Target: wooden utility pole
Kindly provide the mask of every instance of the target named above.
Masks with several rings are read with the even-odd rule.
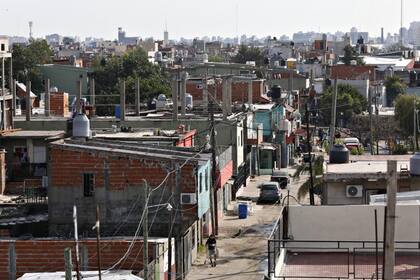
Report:
[[[168,268],[167,266],[168,274],[168,280],[172,280],[172,231],[174,222],[173,219],[172,211],[169,211],[169,226],[168,245]]]
[[[216,159],[216,146],[215,131],[214,108],[214,103],[211,99],[209,103],[210,119],[211,122],[210,141],[212,157],[212,182],[210,190],[210,205],[212,229],[212,233],[216,235],[217,234],[215,213],[216,209],[215,208],[215,195],[214,197],[216,187],[217,179],[217,174],[216,170],[217,166]]]
[[[73,280],[72,273],[73,265],[72,267],[71,249],[69,248],[65,248],[64,251],[65,270],[65,280]]]
[[[307,143],[309,158],[310,178],[310,187],[309,191],[310,199],[310,205],[315,205],[314,192],[314,184],[313,175],[312,156],[312,149],[310,131],[309,126],[310,122],[309,113],[309,106],[307,101],[306,106],[306,123],[307,123],[306,127],[307,139]]]
[[[149,188],[148,184],[146,180],[144,180],[144,208],[145,206],[144,211],[143,232],[143,268],[144,274],[143,276],[144,280],[148,280],[148,229],[148,204]]]
[[[397,180],[397,161],[388,161],[387,166],[388,179],[387,190],[386,218],[385,236],[384,255],[384,280],[392,280],[394,276],[395,256],[395,229],[396,207]]]
[[[338,84],[337,79],[335,79],[334,84],[333,98],[332,102],[331,115],[330,134],[329,148],[331,149],[333,147],[335,139],[335,134],[336,116],[337,97],[338,91]]]
[[[92,74],[92,76],[89,82],[90,82],[90,105],[92,106],[94,114],[96,114],[96,99],[95,95],[96,95],[95,83],[95,79]]]
[[[126,96],[125,98],[126,92],[126,87],[125,82],[126,81],[122,80],[120,86],[120,121],[125,121],[126,110],[125,106]]]
[[[30,93],[31,93],[31,81],[27,81],[26,88],[26,121],[30,121],[31,120],[32,108]]]
[[[140,116],[140,78],[138,78],[136,79],[135,94],[135,110],[136,116]]]
[[[94,228],[96,228],[96,232],[97,248],[97,256],[98,274],[99,280],[103,279],[102,278],[101,269],[101,260],[100,241],[100,218],[99,209],[99,205],[97,205],[96,210],[96,223]]]

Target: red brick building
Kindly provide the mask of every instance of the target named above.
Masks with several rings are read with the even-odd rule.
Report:
[[[191,94],[193,98],[193,102],[196,104],[200,104],[203,100],[204,84],[202,79],[192,79],[188,80],[187,79],[186,88],[187,93]],[[236,102],[241,104],[248,102],[248,82],[238,81],[232,81],[232,103]],[[265,80],[261,79],[257,79],[252,82],[253,93],[252,91],[253,103],[269,103],[270,99],[266,95],[266,91]],[[217,101],[222,101],[222,81],[219,79],[217,79],[212,83],[209,82],[208,87],[209,92],[216,96]]]

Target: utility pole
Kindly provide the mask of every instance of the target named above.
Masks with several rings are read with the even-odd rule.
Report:
[[[95,83],[95,79],[93,75],[92,75],[89,81],[90,85],[90,102],[93,109],[94,114],[96,114],[96,100],[95,93],[96,95]]]
[[[135,96],[135,106],[136,116],[140,116],[140,78],[138,78],[136,79]]]
[[[44,113],[46,117],[49,117],[50,115],[50,81],[51,80],[47,79],[45,81],[45,92],[44,101],[45,99],[44,106]]]
[[[256,128],[257,137],[256,146],[257,162],[256,166],[257,170],[257,175],[260,176],[260,159],[259,142],[259,129],[258,124]],[[279,162],[278,164],[279,170],[281,167],[281,162]],[[279,149],[281,150],[280,146],[279,144]]]
[[[148,224],[148,204],[149,188],[148,184],[146,180],[144,180],[144,208],[145,206],[144,211],[143,232],[143,268],[144,274],[143,276],[144,280],[148,280],[149,279],[148,274]]]
[[[120,121],[125,121],[126,110],[125,106],[127,105],[125,104],[126,98],[126,87],[125,80],[122,80],[120,84]]]
[[[333,95],[332,105],[331,112],[331,118],[330,131],[330,135],[329,148],[331,149],[333,147],[335,139],[335,134],[336,116],[337,97],[338,89],[338,84],[337,79],[335,79],[334,84],[335,90],[334,88]]]
[[[6,104],[6,100],[5,83],[6,79],[5,74],[5,57],[2,57],[2,98],[3,104],[2,104],[3,122],[3,130],[6,130],[7,128],[7,123]]]
[[[387,166],[388,175],[387,194],[386,217],[386,223],[384,235],[385,235],[384,254],[384,280],[392,280],[394,276],[395,256],[395,229],[396,207],[397,178],[397,161],[388,161]]]
[[[30,94],[31,92],[31,81],[27,81],[26,88],[26,121],[30,121],[31,120],[32,106]]]
[[[417,151],[418,149],[418,128],[417,121],[418,123],[418,118],[417,101],[415,96],[414,103],[414,115],[414,121],[413,132],[414,140],[413,138],[414,146],[414,150]]]
[[[97,249],[97,258],[98,272],[98,276],[99,280],[103,279],[102,278],[101,269],[101,260],[100,241],[100,218],[99,209],[99,205],[97,205],[96,210],[96,223],[94,227],[95,229],[96,227],[96,231]]]
[[[74,230],[75,244],[76,258],[75,256],[76,262],[76,274],[77,280],[80,280],[80,276],[79,261],[79,248],[78,237],[78,233],[77,214],[77,208],[75,204],[73,207],[73,216]]]
[[[210,205],[211,217],[212,229],[212,233],[216,235],[217,231],[215,223],[216,223],[215,214],[216,209],[215,208],[215,196],[214,198],[215,189],[217,181],[217,175],[216,170],[217,166],[216,159],[216,148],[215,131],[214,110],[214,103],[212,99],[209,102],[210,117],[211,125],[211,131],[210,141],[212,156],[212,182],[210,190]]]
[[[308,103],[306,103],[306,120],[307,124],[306,128],[307,136],[307,143],[309,158],[310,178],[310,187],[309,191],[310,197],[310,205],[315,205],[314,192],[313,170],[312,161],[312,149],[310,132],[309,125],[310,121],[309,120],[309,116]]]
[[[372,107],[372,91],[370,87],[369,86],[368,94],[369,114],[370,132],[370,139],[371,151],[371,155],[374,155],[374,141],[373,124]]]
[[[167,267],[168,273],[168,280],[172,280],[172,231],[174,222],[173,219],[172,211],[169,211],[169,226],[168,245],[168,269]]]

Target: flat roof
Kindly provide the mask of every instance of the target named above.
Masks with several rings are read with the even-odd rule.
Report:
[[[345,179],[346,178],[353,179],[358,178],[356,179],[382,178],[386,178],[387,174],[387,161],[359,161],[357,162],[352,162],[344,164],[327,164],[324,173],[324,179],[328,181],[329,180]],[[410,160],[405,160],[403,161],[397,161],[397,170],[400,174],[402,168],[406,168],[410,170]]]
[[[114,271],[103,271],[101,277],[105,280],[141,280],[144,279],[132,274],[132,271],[124,270],[118,270]],[[43,273],[26,273],[21,277],[17,280],[50,280],[65,279],[65,272],[47,272]],[[99,279],[97,271],[81,271],[82,277],[91,280],[95,280]],[[76,272],[73,272],[73,278],[76,278]]]
[[[0,138],[41,138],[60,137],[64,137],[65,133],[65,131],[61,130],[41,131],[37,130],[16,130],[18,131],[4,132],[4,133],[0,135]]]
[[[102,152],[106,152],[112,154],[118,154],[123,156],[143,158],[176,160],[189,160],[200,164],[204,164],[211,159],[211,154],[207,153],[202,153],[198,154],[198,151],[190,148],[169,147],[163,146],[154,146],[135,143],[130,143],[114,140],[104,140],[92,139],[84,140],[67,138],[69,139],[63,139],[50,143],[50,146],[60,147],[64,149],[82,150]]]

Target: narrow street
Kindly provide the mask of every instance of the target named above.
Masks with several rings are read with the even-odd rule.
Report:
[[[213,268],[208,264],[204,264],[206,255],[202,254],[196,261],[191,271],[187,276],[187,280],[221,279],[228,279],[230,280],[241,279],[259,280],[264,279],[267,267],[267,240],[275,222],[279,216],[282,206],[277,204],[271,205],[257,205],[253,201],[253,212],[247,219],[241,220],[235,215],[228,213],[220,223],[219,235],[217,241],[217,245],[219,252],[219,256],[217,262],[217,266]],[[251,180],[245,190],[240,194],[239,199],[250,200],[256,201],[259,193],[257,186],[263,182],[270,180],[270,176],[259,176]],[[291,180],[290,190],[292,195],[296,195],[298,187],[304,178],[303,176],[300,180],[296,181]],[[287,195],[287,190],[283,190],[283,196]],[[291,168],[290,173],[295,172]],[[290,203],[294,202],[290,199]]]

